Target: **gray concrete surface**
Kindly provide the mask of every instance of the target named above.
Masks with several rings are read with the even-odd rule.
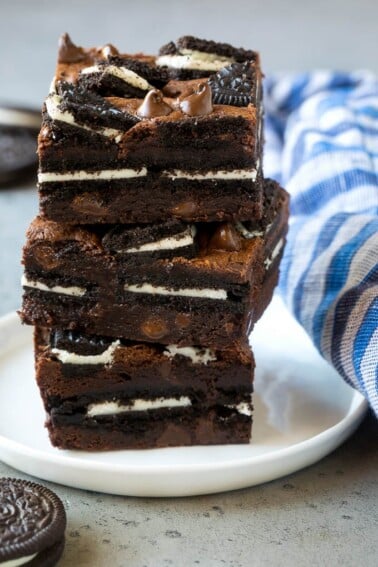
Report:
[[[64,567],[164,567],[168,566],[237,567],[263,566],[278,567],[314,566],[375,567],[378,563],[377,536],[377,445],[378,425],[370,414],[354,436],[330,456],[310,468],[269,484],[232,493],[185,499],[143,499],[116,497],[50,485],[63,498],[68,514],[67,547],[60,565]],[[39,106],[46,93],[54,67],[56,38],[64,30],[70,31],[74,39],[85,44],[112,42],[131,51],[140,49],[153,50],[162,43],[185,32],[226,40],[261,49],[266,70],[303,69],[319,66],[350,69],[362,67],[378,68],[376,53],[376,23],[378,19],[378,3],[374,1],[318,0],[316,4],[300,1],[200,1],[182,2],[171,0],[130,2],[113,0],[109,2],[74,0],[38,1],[0,1],[0,98]],[[36,193],[31,183],[11,190],[0,190],[0,315],[17,308],[20,301],[20,251],[26,226],[37,210]],[[26,476],[0,463],[0,475]]]

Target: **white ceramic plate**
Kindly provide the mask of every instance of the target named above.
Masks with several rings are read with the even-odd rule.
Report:
[[[73,487],[116,494],[138,496],[188,496],[242,488],[275,479],[316,462],[341,444],[356,428],[362,419],[367,406],[361,395],[347,386],[332,368],[318,355],[306,334],[290,315],[277,296],[251,336],[257,365],[254,401],[255,405],[253,439],[250,445],[178,448],[98,453],[59,450],[51,447],[44,425],[44,413],[34,378],[31,329],[21,326],[16,315],[12,314],[0,319],[0,459],[19,470],[37,477]]]

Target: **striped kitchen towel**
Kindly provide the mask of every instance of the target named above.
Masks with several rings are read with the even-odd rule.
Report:
[[[265,85],[265,175],[276,179],[291,193],[291,220],[287,246],[281,269],[280,289],[289,308],[307,331],[322,354],[338,371],[345,380],[359,390],[368,400],[378,416],[378,79],[370,72],[341,73],[315,72],[308,74],[269,77]]]

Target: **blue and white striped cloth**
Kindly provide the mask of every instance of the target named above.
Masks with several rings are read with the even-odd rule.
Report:
[[[280,289],[290,309],[312,338],[319,351],[338,371],[345,380],[359,390],[368,400],[378,416],[378,79],[369,72],[341,73],[315,72],[310,74],[271,77],[265,83],[265,175],[277,179],[291,194],[291,220],[287,246],[281,270]]]

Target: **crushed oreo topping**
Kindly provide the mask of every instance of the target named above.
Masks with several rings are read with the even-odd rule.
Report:
[[[86,124],[90,127],[100,128],[107,127],[125,131],[135,125],[139,120],[136,116],[127,113],[112,105],[101,96],[94,92],[87,91],[82,86],[76,86],[71,83],[63,82],[57,83],[57,92],[63,98],[59,108],[63,111],[68,111],[72,113],[79,124]]]
[[[253,68],[248,61],[244,63],[234,63],[222,69],[209,77],[208,82],[211,88],[213,95],[213,104],[219,104],[238,106],[246,106],[253,102],[253,93],[255,86],[255,74]]]
[[[108,64],[117,66],[118,67],[124,67],[132,71],[140,76],[153,86],[160,89],[167,83],[169,79],[168,74],[166,69],[162,69],[158,67],[155,67],[145,62],[134,59],[117,56],[108,56]]]
[[[87,356],[102,354],[110,345],[114,340],[106,337],[90,335],[90,336],[80,334],[79,332],[71,331],[56,330],[51,332],[50,339],[50,347],[56,349],[63,350],[80,355]]]

